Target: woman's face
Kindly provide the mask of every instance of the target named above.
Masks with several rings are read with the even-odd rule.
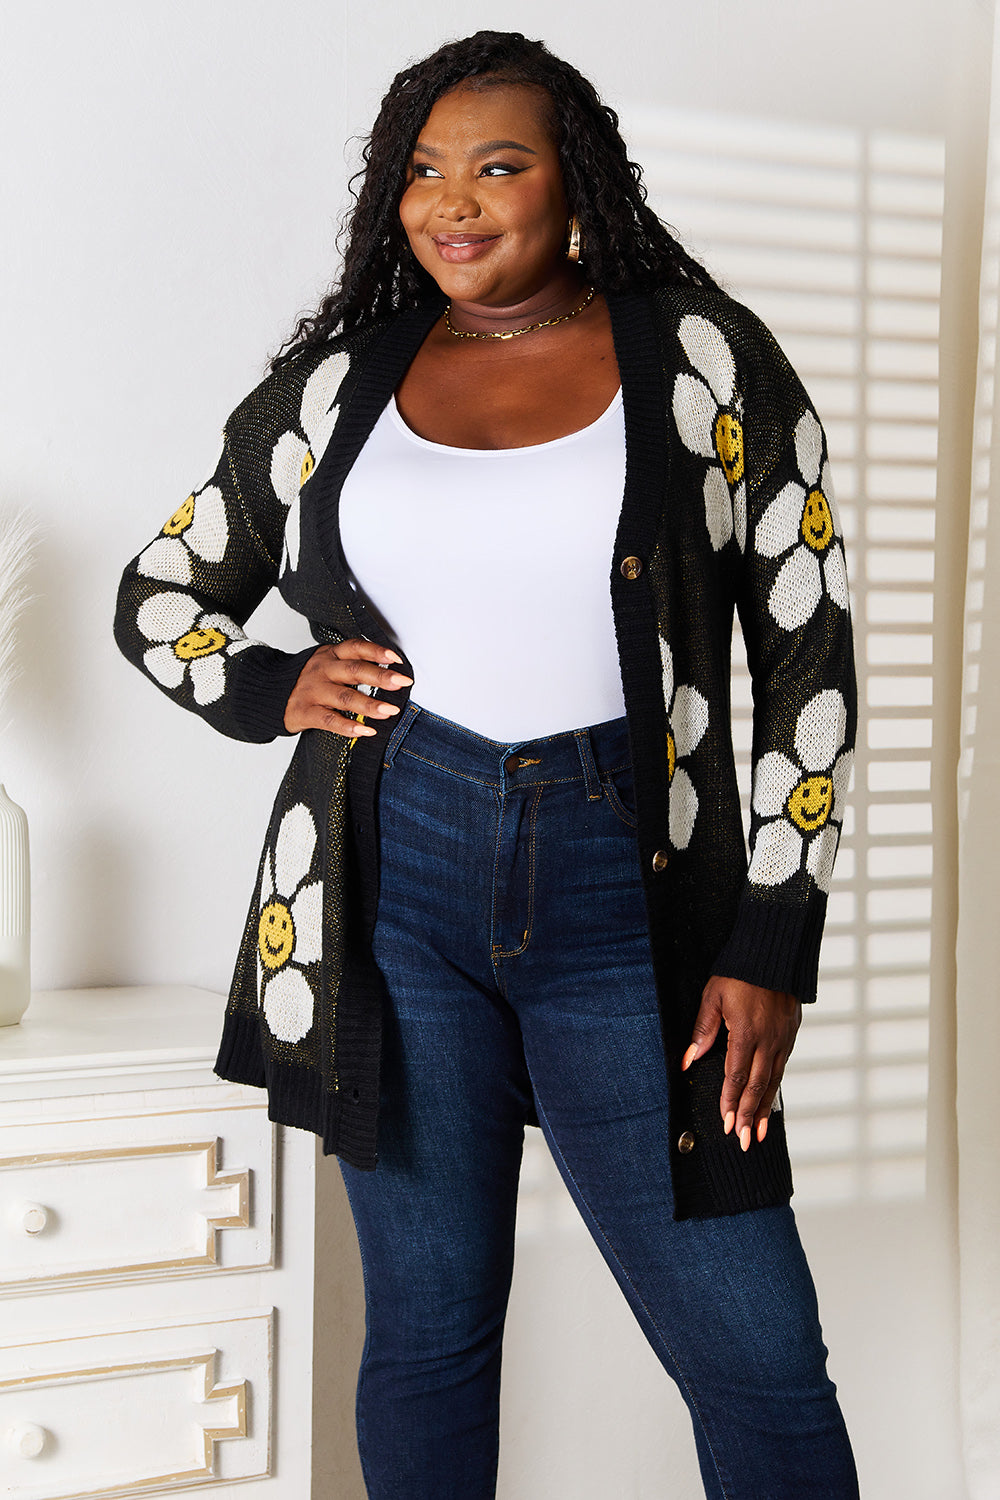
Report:
[[[568,214],[557,150],[546,119],[545,100],[538,89],[519,85],[497,85],[478,90],[462,85],[441,97],[432,108],[408,165],[407,182],[399,207],[401,221],[416,259],[451,300],[495,307],[512,307],[526,301],[564,273]]]

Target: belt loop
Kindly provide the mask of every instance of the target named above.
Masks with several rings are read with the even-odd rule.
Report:
[[[603,795],[588,728],[583,728],[574,732],[583,770],[588,801],[600,800]]]
[[[383,766],[387,769],[391,767],[394,758],[406,734],[420,711],[419,705],[410,700],[406,704],[392,733],[387,742],[383,762]]]

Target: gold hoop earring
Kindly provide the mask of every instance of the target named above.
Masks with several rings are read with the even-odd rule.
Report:
[[[566,259],[574,263],[579,261],[583,244],[582,234],[578,218],[574,213],[569,222],[569,240],[566,252]]]

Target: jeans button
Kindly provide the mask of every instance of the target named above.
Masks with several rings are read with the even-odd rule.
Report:
[[[680,1136],[677,1143],[677,1148],[680,1153],[684,1154],[688,1154],[694,1149],[695,1143],[695,1135],[690,1131],[685,1131]]]
[[[669,857],[667,851],[660,849],[653,854],[651,863],[654,872],[659,873],[666,869],[669,861]]]
[[[520,757],[513,753],[504,759],[503,766],[504,770],[509,774],[515,772],[521,764]]]

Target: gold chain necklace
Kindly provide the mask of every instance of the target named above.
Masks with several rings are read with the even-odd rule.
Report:
[[[482,332],[458,330],[452,325],[450,317],[451,304],[445,309],[444,320],[448,331],[457,338],[488,340],[507,340],[549,326],[554,326],[570,319],[582,313],[592,300],[595,294],[593,285],[587,295],[578,307],[566,314],[516,329],[498,333],[494,332]]]

